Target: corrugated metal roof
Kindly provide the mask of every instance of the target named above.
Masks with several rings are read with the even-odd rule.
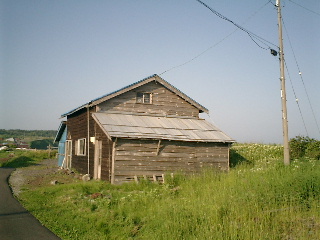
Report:
[[[181,141],[206,142],[234,142],[234,140],[232,139],[215,126],[204,119],[168,117],[164,117],[140,115],[134,115],[114,113],[93,113],[93,118],[109,137],[129,138],[148,139],[161,139]]]
[[[131,90],[135,88],[150,82],[151,81],[156,81],[160,83],[165,87],[172,91],[185,100],[196,107],[202,112],[209,112],[209,110],[190,97],[183,93],[178,89],[160,77],[156,74],[153,75],[148,77],[134,83],[115,91],[102,96],[98,98],[94,99],[89,102],[82,105],[72,110],[61,115],[62,118],[72,114],[88,106],[93,106],[119,95],[123,93]]]

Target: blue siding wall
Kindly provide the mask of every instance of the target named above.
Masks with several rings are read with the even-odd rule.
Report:
[[[64,156],[65,158],[65,144],[67,136],[67,126],[64,130],[62,135],[61,136],[58,147],[58,166],[62,167]]]

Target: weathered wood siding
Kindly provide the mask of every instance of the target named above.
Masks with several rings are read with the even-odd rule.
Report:
[[[115,150],[115,167],[114,171],[116,184],[133,180],[135,175],[139,177],[145,176],[149,177],[155,175],[159,175],[173,172],[182,171],[187,173],[198,172],[202,169],[208,167],[215,167],[224,170],[228,170],[229,166],[229,149],[228,144],[218,143],[196,143],[188,142],[162,141],[159,146],[159,141],[155,140],[150,141],[142,140],[138,140],[118,139]]]
[[[130,91],[119,96],[111,99],[98,105],[97,111],[115,111],[126,112],[145,113],[159,115],[157,114],[166,115],[173,115],[182,116],[199,117],[199,109],[198,109],[177,95],[161,85],[154,82],[151,82],[147,84]],[[141,92],[152,93],[152,104],[136,103],[136,96],[137,92]]]
[[[83,138],[86,138],[89,143],[89,152],[90,156],[89,161],[89,173],[92,178],[94,171],[94,144],[87,139],[88,135],[87,128],[87,120],[88,118],[86,108],[68,117],[67,125],[68,127],[68,135],[70,140],[72,140],[72,168],[76,169],[79,173],[84,174],[88,173],[88,153],[87,142],[86,145],[86,156],[77,156],[75,150],[76,140]],[[89,133],[90,137],[94,137],[98,140],[102,141],[102,152],[101,175],[101,179],[104,180],[110,181],[111,176],[112,142],[95,122],[90,114],[89,121]],[[95,111],[94,107],[90,109],[90,113]]]
[[[71,167],[75,169],[80,173],[84,174],[88,173],[88,141],[87,137],[88,133],[87,116],[87,109],[83,109],[69,116],[67,121],[68,133],[68,140],[72,140],[72,162]],[[75,152],[76,144],[76,140],[86,138],[86,154],[83,156],[76,155],[76,150]],[[92,175],[93,171],[93,162],[94,156],[94,145],[90,141],[89,145],[90,163],[89,173]],[[90,121],[89,130],[90,136],[94,136],[94,121],[90,114],[89,123]],[[94,108],[90,108],[90,112],[94,111]]]

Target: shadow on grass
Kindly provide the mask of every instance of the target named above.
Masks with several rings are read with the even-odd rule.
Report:
[[[7,167],[16,168],[27,167],[33,165],[37,165],[36,161],[34,159],[24,156],[20,156],[8,161],[9,162],[2,163],[1,167]]]
[[[251,164],[252,162],[248,160],[240,154],[235,151],[234,149],[230,149],[230,167],[233,168],[237,166],[237,165],[244,164]]]

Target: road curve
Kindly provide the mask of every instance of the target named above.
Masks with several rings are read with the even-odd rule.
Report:
[[[15,240],[19,239],[24,240],[57,240],[61,239],[58,237],[45,227],[32,215],[24,208],[21,205],[13,196],[10,188],[8,184],[8,178],[14,169],[15,168],[0,168],[0,240]]]

